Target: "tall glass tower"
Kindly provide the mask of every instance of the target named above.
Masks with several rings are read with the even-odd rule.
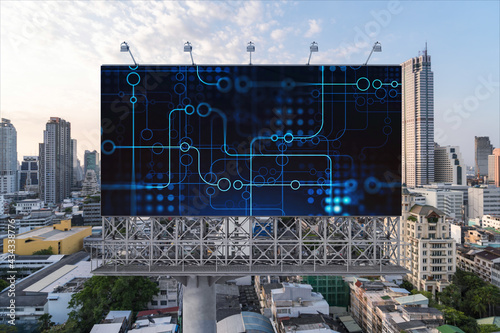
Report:
[[[418,185],[424,185],[434,182],[434,97],[433,74],[431,70],[431,58],[427,53],[427,48],[422,55],[408,60],[401,64],[403,77],[402,94],[402,183],[406,183],[407,187],[414,187]]]
[[[45,203],[56,204],[61,202],[66,198],[70,196],[72,177],[73,160],[71,146],[71,127],[69,122],[57,117],[51,117],[47,124],[44,133],[44,143],[40,143],[40,194],[42,199]]]
[[[9,119],[2,118],[0,125],[0,193],[10,193],[18,191],[17,190],[17,131]]]

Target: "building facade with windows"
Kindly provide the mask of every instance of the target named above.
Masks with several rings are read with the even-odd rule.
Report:
[[[438,183],[448,183],[458,185],[467,185],[465,163],[463,159],[458,146],[443,146],[435,145],[434,168],[434,181]]]
[[[468,214],[469,218],[480,218],[485,215],[489,215],[500,216],[500,188],[490,187],[473,187],[468,189]]]
[[[489,137],[479,137],[475,136],[475,174],[481,176],[488,176],[488,156],[492,154],[493,150],[493,146],[491,145]]]
[[[40,171],[40,195],[42,200],[48,204],[57,204],[70,196],[73,172],[73,159],[71,147],[71,127],[69,122],[57,117],[51,117],[47,124],[43,134],[44,138],[44,142],[39,145]]]
[[[436,208],[426,205],[425,206],[413,204],[412,196],[404,186],[403,188],[403,215],[402,219],[403,241],[409,245],[406,248],[406,255],[409,260],[406,263],[406,267],[410,272],[407,276],[408,281],[414,285],[418,290],[429,291],[433,293],[440,292],[449,285],[452,277],[456,270],[456,255],[455,257],[456,245],[455,241],[451,236],[451,232],[450,223],[446,221],[445,214]]]
[[[402,182],[411,187],[428,184],[434,182],[434,99],[433,73],[431,70],[431,58],[426,49],[422,55],[408,60],[401,64],[402,68],[402,154],[403,161],[402,166]]]
[[[17,183],[17,132],[14,126],[9,119],[2,118],[0,125],[0,194],[5,193],[13,193],[18,190]]]

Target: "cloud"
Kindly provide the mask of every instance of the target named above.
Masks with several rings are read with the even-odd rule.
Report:
[[[308,30],[305,34],[304,36],[307,37],[312,37],[315,35],[316,35],[322,31],[321,24],[321,19],[315,20],[317,19],[312,19],[308,20],[309,25],[309,29]]]

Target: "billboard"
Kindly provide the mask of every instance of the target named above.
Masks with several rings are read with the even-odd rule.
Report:
[[[399,65],[379,66],[210,65],[196,66],[150,65],[133,67],[127,66],[105,65],[101,67],[101,119],[102,123],[101,162],[102,195],[101,212],[103,216],[395,216],[401,216],[401,69]]]

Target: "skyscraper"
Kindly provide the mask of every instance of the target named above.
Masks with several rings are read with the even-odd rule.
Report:
[[[57,117],[51,117],[47,124],[44,133],[44,143],[39,144],[40,152],[40,192],[41,198],[45,203],[52,204],[56,204],[61,202],[70,195],[72,179],[72,159],[73,161],[71,146],[71,127],[69,122]]]
[[[497,148],[493,150],[494,162],[494,183],[496,187],[500,187],[500,148]]]
[[[435,167],[434,171],[435,175],[435,182],[442,183],[449,183],[457,185],[466,185],[466,173],[464,160],[463,160],[458,146],[440,146],[436,144],[435,149],[435,155],[434,162]]]
[[[17,191],[17,131],[9,119],[2,118],[0,125],[0,193],[11,193]]]
[[[402,64],[402,152],[403,159],[402,164],[402,183],[406,183],[407,187],[414,187],[418,185],[424,185],[434,182],[434,102],[433,73],[431,70],[431,58],[425,49],[422,55],[406,61]]]
[[[19,173],[19,179],[20,177],[19,186],[19,191],[27,191],[39,186],[39,156],[24,156],[21,165],[21,169]]]
[[[488,176],[488,155],[491,155],[493,151],[493,147],[490,142],[489,137],[479,137],[475,136],[475,174],[481,176]]]
[[[99,180],[99,168],[98,166],[99,162],[99,158],[98,153],[95,149],[94,151],[85,150],[84,157],[84,176],[86,175],[88,170],[94,170],[97,180],[98,182]]]
[[[78,173],[77,166],[78,168],[77,147],[77,140],[75,139],[71,139],[72,162],[71,173],[72,171],[71,182],[71,186],[75,188],[78,184],[78,178],[77,180]]]

